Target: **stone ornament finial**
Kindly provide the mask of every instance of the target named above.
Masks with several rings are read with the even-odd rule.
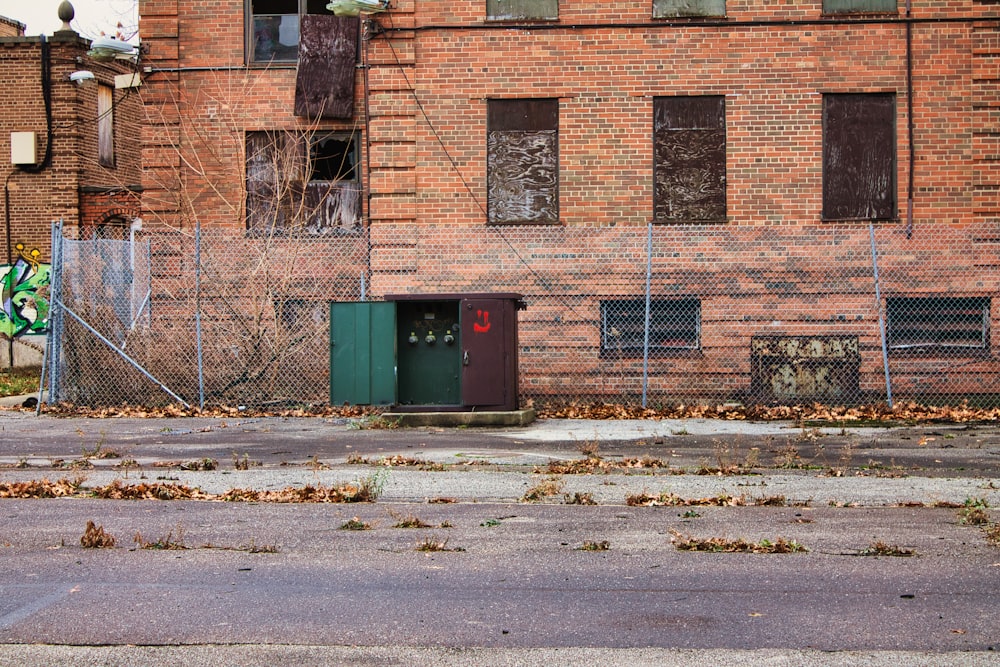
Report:
[[[75,16],[75,10],[72,4],[67,0],[63,0],[58,7],[58,17],[63,23],[59,31],[71,31],[73,30],[70,23]]]

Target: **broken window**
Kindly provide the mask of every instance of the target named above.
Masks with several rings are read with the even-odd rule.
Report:
[[[487,0],[487,18],[491,20],[558,20],[558,0]]]
[[[559,220],[558,191],[558,99],[553,99],[488,100],[487,141],[488,221],[492,224],[557,224]]]
[[[247,37],[249,60],[255,63],[284,62],[295,62],[298,56],[300,16],[306,14],[330,15],[326,8],[327,0],[245,0],[247,17]]]
[[[649,306],[649,322],[648,349],[651,354],[698,350],[700,343],[700,300],[692,298],[679,299],[651,300]],[[601,356],[642,356],[647,345],[646,326],[646,299],[601,300]]]
[[[726,218],[726,149],[725,98],[721,96],[654,97],[654,221],[683,223],[696,222],[724,222]]]
[[[886,331],[889,348],[894,351],[970,351],[985,352],[989,350],[989,328],[991,299],[987,297],[888,297],[886,301]]]
[[[886,13],[890,12],[895,13],[897,10],[897,0],[824,0],[823,5],[823,14],[830,14],[861,13]]]
[[[98,141],[98,161],[101,166],[110,167],[115,167],[114,134],[114,89],[110,86],[100,84],[97,91],[97,119]]]
[[[726,12],[725,0],[653,0],[653,18],[717,16],[725,16]]]
[[[319,133],[312,135],[288,131],[259,131],[246,133],[247,195],[247,227],[250,234],[288,236],[323,236],[347,233],[357,229],[361,221],[361,193],[357,144],[354,135],[335,133]]]
[[[823,220],[888,220],[896,217],[896,176],[895,93],[871,94],[824,94],[823,137]]]

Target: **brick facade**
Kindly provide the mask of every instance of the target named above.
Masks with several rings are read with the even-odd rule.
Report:
[[[367,274],[374,296],[403,292],[523,291],[530,306],[520,317],[524,393],[615,395],[641,371],[642,359],[607,359],[600,354],[600,301],[642,296],[648,226],[653,216],[653,100],[661,96],[724,95],[726,134],[726,220],[714,225],[655,225],[651,270],[655,295],[701,298],[700,350],[655,360],[651,382],[662,391],[726,397],[749,388],[751,339],[762,335],[859,337],[861,389],[879,393],[882,365],[867,221],[823,220],[823,95],[842,93],[892,93],[896,98],[895,219],[876,223],[882,242],[883,295],[991,296],[988,352],[999,346],[1000,170],[996,169],[1000,128],[1000,8],[990,1],[917,0],[891,14],[825,15],[821,0],[729,1],[725,17],[652,19],[650,0],[605,3],[581,0],[560,1],[558,21],[498,22],[486,18],[486,1],[452,4],[398,0],[367,24],[352,121],[311,121],[293,116],[295,65],[246,66],[244,3],[240,0],[140,0],[141,34],[151,69],[142,95],[154,122],[143,128],[144,217],[184,229],[196,215],[203,225],[243,232],[244,131],[278,129],[364,131],[365,222],[371,237]],[[487,103],[491,98],[558,98],[558,226],[497,227],[487,225]],[[992,353],[963,361],[963,373],[931,381],[933,392],[978,392],[998,389],[999,369]],[[900,359],[899,387],[926,387],[923,371],[951,363],[939,358]]]
[[[107,167],[97,164],[97,93],[98,85],[114,87],[114,76],[131,71],[131,64],[121,61],[100,61],[87,55],[91,42],[68,30],[46,38],[50,54],[52,147],[49,161],[42,169],[21,168],[11,164],[11,132],[35,132],[38,164],[44,161],[49,136],[41,71],[42,39],[37,36],[0,37],[0,78],[7,91],[17,91],[0,97],[0,155],[3,159],[0,175],[7,184],[9,194],[11,247],[19,243],[39,250],[44,261],[49,261],[51,222],[62,219],[69,235],[83,234],[82,228],[104,223],[122,213],[129,218],[139,215],[140,156],[136,140],[143,110],[139,97],[132,89],[113,90],[115,166]],[[69,79],[71,72],[89,69],[97,80],[81,87]]]

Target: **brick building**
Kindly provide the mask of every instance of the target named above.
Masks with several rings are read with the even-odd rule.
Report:
[[[133,88],[116,88],[116,76],[134,71],[134,62],[91,54],[91,43],[65,25],[52,36],[25,36],[23,23],[0,17],[0,80],[5,94],[0,95],[0,155],[5,156],[0,175],[4,182],[5,226],[4,255],[0,257],[4,277],[4,310],[0,318],[0,338],[8,340],[0,355],[5,364],[12,354],[17,362],[24,353],[27,361],[40,356],[41,343],[36,339],[45,329],[45,295],[26,281],[46,282],[51,254],[51,222],[61,220],[69,237],[100,235],[127,238],[130,224],[139,214],[140,153],[135,145],[143,107]],[[79,83],[70,79],[73,72],[89,72]]]
[[[310,241],[312,259],[362,239],[364,252],[337,266],[345,280],[361,271],[370,297],[400,293],[519,292],[529,305],[520,316],[521,393],[531,397],[632,396],[650,390],[665,399],[692,397],[848,401],[886,394],[889,378],[900,396],[1000,394],[997,342],[1000,229],[1000,7],[992,0],[684,0],[644,0],[604,3],[582,0],[483,0],[467,3],[391,0],[385,10],[357,18],[335,17],[315,0],[139,0],[147,77],[142,96],[154,121],[142,131],[146,218],[178,231],[199,223],[244,243],[269,236]],[[320,282],[330,263],[301,258],[302,282]],[[300,286],[286,293],[295,304],[341,298]]]

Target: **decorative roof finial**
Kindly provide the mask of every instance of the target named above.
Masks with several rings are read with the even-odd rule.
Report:
[[[75,18],[75,10],[72,4],[67,0],[63,0],[57,8],[58,17],[63,23],[60,32],[65,31],[73,31],[73,30],[69,23]]]

